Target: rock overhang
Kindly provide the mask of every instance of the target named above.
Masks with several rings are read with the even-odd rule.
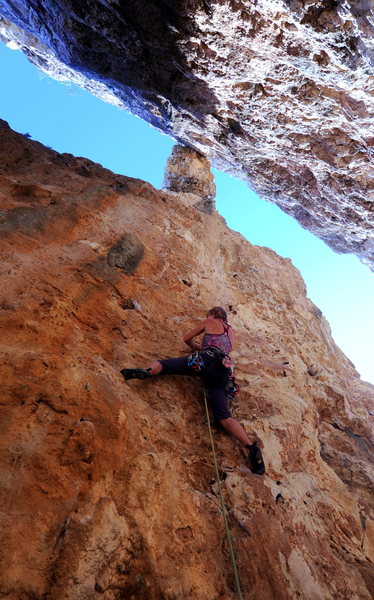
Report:
[[[119,3],[91,2],[89,7],[72,0],[44,2],[42,11],[38,3],[1,1],[1,38],[16,42],[33,63],[55,77],[71,79],[106,100],[125,107],[184,144],[194,148],[206,156],[217,166],[247,180],[259,195],[274,202],[338,252],[354,252],[372,268],[373,250],[373,110],[371,73],[373,61],[372,10],[368,4],[325,0],[313,4],[297,1],[202,1],[167,3],[134,1],[130,7]]]

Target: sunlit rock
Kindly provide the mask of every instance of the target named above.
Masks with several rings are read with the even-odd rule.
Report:
[[[268,471],[263,478],[250,473],[240,445],[219,430],[214,433],[223,490],[244,599],[273,600],[370,600],[373,594],[372,573],[374,551],[372,443],[373,386],[361,381],[352,364],[334,344],[327,321],[306,295],[304,282],[291,262],[268,249],[250,245],[240,234],[230,231],[215,210],[206,215],[187,201],[188,191],[158,191],[143,181],[119,176],[87,160],[57,153],[12,131],[0,121],[0,238],[1,254],[0,315],[1,322],[0,495],[0,596],[11,600],[42,599],[65,600],[177,600],[232,600],[236,597],[219,502],[200,382],[192,378],[162,377],[125,383],[118,369],[146,365],[152,358],[180,355],[184,352],[182,337],[213,305],[224,304],[236,333],[235,372],[241,391],[231,408],[235,416],[262,447]],[[107,259],[115,246],[114,261]]]

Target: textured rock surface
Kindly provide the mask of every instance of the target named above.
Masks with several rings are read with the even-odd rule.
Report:
[[[55,77],[71,79],[107,100],[126,107],[168,133],[206,155],[217,165],[248,180],[261,196],[271,200],[339,252],[354,252],[372,267],[374,254],[373,227],[373,86],[372,82],[374,15],[372,2],[364,0],[317,0],[206,0],[109,2],[97,0],[89,3],[73,0],[49,1],[0,0],[0,35],[7,41],[16,41],[32,62]]]
[[[216,193],[216,188],[213,175],[210,171],[210,165],[206,158],[198,154],[192,149],[179,145],[173,147],[172,153],[167,162],[165,170],[164,180],[162,186],[164,190],[170,193],[176,193],[180,198],[183,193],[183,200],[199,210],[208,214],[212,214],[215,208],[214,200]]]
[[[212,304],[226,304],[238,339],[235,355],[241,394],[233,407],[236,416],[263,445],[268,475],[256,477],[246,468],[240,446],[222,432],[214,433],[244,600],[369,600],[373,595],[372,568],[374,559],[370,412],[373,408],[373,386],[363,383],[348,360],[333,343],[327,322],[305,295],[305,286],[294,266],[268,249],[252,246],[238,234],[230,231],[216,213],[208,215],[192,208],[184,194],[158,192],[145,182],[115,175],[87,160],[57,153],[14,133],[1,121],[0,135],[1,247],[1,400],[0,404],[1,494],[0,596],[12,600],[117,600],[121,598],[143,600],[234,600],[233,581],[224,534],[199,381],[168,377],[126,384],[117,371],[124,366],[144,365],[150,358],[182,353],[181,337]],[[136,255],[130,270],[110,260],[112,249],[121,247],[126,257]]]

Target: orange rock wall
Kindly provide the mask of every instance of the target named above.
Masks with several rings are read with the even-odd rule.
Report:
[[[290,260],[281,258],[269,249],[252,246],[242,236],[229,230],[218,213],[206,214],[190,206],[186,194],[160,192],[141,181],[115,175],[88,160],[58,154],[15,133],[0,122],[1,264],[0,312],[1,316],[1,494],[0,597],[10,600],[162,600],[232,600],[236,597],[214,474],[200,382],[191,378],[168,377],[125,383],[117,370],[125,366],[145,365],[152,358],[178,355],[183,352],[182,334],[204,316],[206,309],[219,303],[227,306],[238,341],[234,355],[241,394],[232,407],[235,415],[262,446],[267,467],[266,477],[255,476],[247,469],[240,444],[217,430],[214,435],[244,599],[271,600],[369,600],[374,589],[370,577],[374,558],[370,450],[373,445],[368,413],[374,397],[373,387],[361,381],[351,363],[334,344],[326,320],[306,296],[305,285]],[[123,263],[116,267],[119,247]]]

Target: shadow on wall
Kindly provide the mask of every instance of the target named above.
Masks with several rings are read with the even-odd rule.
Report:
[[[116,81],[116,93],[134,112],[154,125],[160,127],[165,131],[170,131],[175,112],[180,104],[199,120],[205,113],[215,113],[216,97],[203,81],[192,74],[191,65],[186,62],[186,44],[192,54],[199,51],[192,40],[196,28],[195,13],[201,10],[210,15],[210,3],[206,0],[183,0],[179,2],[148,0],[150,1],[135,0],[130,3],[90,3],[90,12],[86,10],[85,4],[72,0],[63,0],[59,2],[48,0],[36,11],[21,0],[2,3],[2,14],[13,23],[35,36],[50,49],[67,65],[85,75],[103,82],[109,86]],[[27,57],[38,65],[38,59],[28,52]]]

